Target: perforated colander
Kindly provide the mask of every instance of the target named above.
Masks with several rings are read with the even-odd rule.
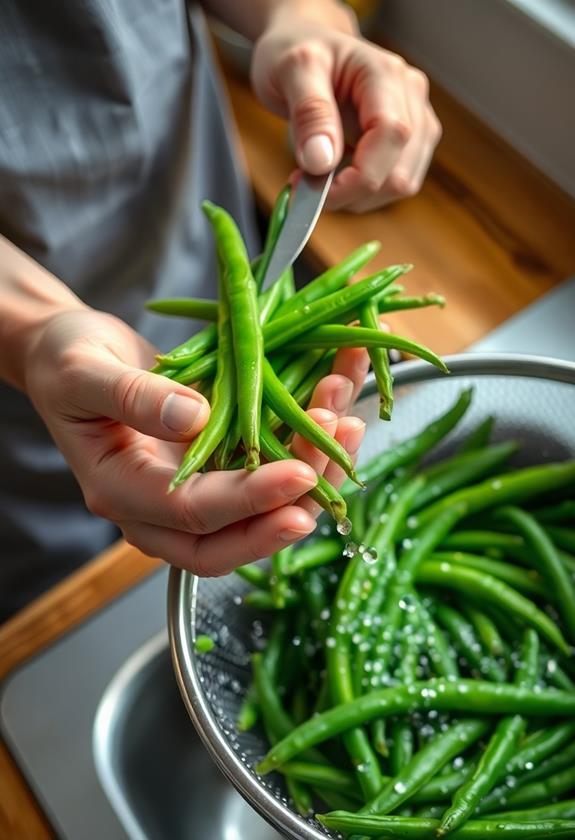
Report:
[[[238,734],[234,725],[242,699],[250,680],[250,654],[266,632],[259,615],[240,604],[248,585],[234,574],[222,578],[200,579],[189,573],[173,569],[170,576],[168,601],[171,644],[174,666],[182,696],[194,725],[215,762],[244,797],[272,825],[289,838],[322,840],[333,835],[312,819],[305,820],[291,808],[280,776],[257,777],[253,768],[270,748],[261,729]],[[575,363],[525,356],[469,354],[446,358],[452,373],[448,378],[423,362],[405,362],[394,367],[396,405],[391,423],[378,420],[378,400],[373,380],[367,382],[356,411],[368,422],[360,462],[416,433],[449,408],[464,387],[474,386],[473,404],[456,430],[438,447],[433,457],[447,456],[461,438],[489,413],[497,416],[493,440],[515,439],[522,445],[513,462],[516,466],[575,458]],[[213,652],[196,657],[193,644],[197,634],[207,634],[218,640]]]

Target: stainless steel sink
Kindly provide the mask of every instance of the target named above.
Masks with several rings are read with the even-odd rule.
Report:
[[[151,640],[132,656],[116,674],[106,690],[96,714],[93,738],[95,763],[100,781],[128,835],[134,838],[169,838],[173,840],[196,838],[215,840],[278,840],[280,836],[241,797],[216,768],[192,727],[180,697],[173,674],[166,635],[162,633]]]

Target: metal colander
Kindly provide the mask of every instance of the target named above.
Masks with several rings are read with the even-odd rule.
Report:
[[[302,840],[323,840],[331,834],[314,820],[302,818],[290,806],[281,778],[275,774],[260,779],[252,769],[270,747],[259,727],[247,733],[236,733],[235,722],[243,696],[250,681],[250,652],[260,646],[266,630],[258,615],[241,604],[241,598],[249,586],[236,575],[202,580],[188,572],[172,569],[168,597],[170,634],[173,661],[181,693],[192,720],[213,759],[239,792],[266,820],[287,837]],[[575,363],[525,356],[469,354],[446,358],[453,375],[446,377],[423,362],[404,362],[394,367],[396,405],[391,423],[378,420],[378,400],[373,379],[367,382],[356,411],[368,422],[360,462],[421,430],[452,404],[463,387],[474,386],[473,405],[455,431],[435,451],[433,458],[446,456],[476,423],[490,414],[497,416],[493,440],[516,439],[522,446],[512,461],[516,466],[575,458]],[[208,634],[218,641],[213,651],[198,657],[193,653],[196,634]]]

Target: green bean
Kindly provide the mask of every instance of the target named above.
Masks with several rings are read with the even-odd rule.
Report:
[[[324,329],[318,325],[337,318],[355,308],[398,276],[407,270],[407,266],[393,266],[374,275],[332,294],[277,317],[263,326],[262,332],[266,354],[278,349],[289,342],[291,351],[297,349],[297,343],[293,340],[304,333],[311,334],[315,328]],[[184,385],[196,382],[213,375],[216,365],[216,353],[211,353],[188,364],[181,355],[178,359],[178,364],[185,364],[174,379]],[[444,364],[430,351],[422,348],[426,357],[433,358],[440,367]],[[336,326],[336,330],[347,330],[352,328]],[[399,343],[408,341],[399,337],[395,337]],[[169,363],[174,361],[166,357],[160,357]],[[337,345],[332,343],[328,345],[329,350]],[[311,348],[307,345],[301,349],[307,350]],[[387,334],[381,333],[382,340]],[[360,338],[358,333],[354,338]],[[413,343],[407,342],[411,347]]]
[[[218,255],[222,269],[223,279],[227,294],[233,341],[237,386],[239,423],[246,454],[245,468],[249,470],[256,469],[260,462],[260,421],[263,387],[263,339],[259,318],[256,296],[257,292],[243,240],[235,223],[227,212],[205,200],[202,208],[214,230]]]
[[[307,405],[319,381],[331,373],[336,353],[336,351],[329,351],[322,356],[317,364],[299,384],[294,390],[293,395],[295,400],[301,405]]]
[[[234,571],[237,575],[256,588],[269,591],[270,585],[270,579],[268,574],[262,567],[252,564],[248,564],[246,565],[237,567]]]
[[[563,750],[548,758],[539,765],[528,772],[525,777],[530,783],[552,775],[561,770],[575,765],[575,743],[572,743]]]
[[[516,452],[518,447],[515,442],[507,442],[484,448],[480,450],[456,455],[452,458],[441,462],[423,471],[422,475],[426,477],[427,482],[414,501],[413,510],[418,510],[450,492],[485,477],[501,466]]]
[[[443,632],[437,625],[420,599],[415,595],[415,602],[419,620],[425,633],[427,648],[437,676],[453,680],[458,679],[459,671],[455,655]]]
[[[385,420],[390,420],[393,407],[393,380],[388,353],[385,348],[373,347],[368,350],[380,398],[379,411],[379,418]],[[362,327],[379,330],[380,326],[378,306],[376,301],[372,299],[363,304],[359,311],[359,319]]]
[[[483,652],[472,627],[455,609],[439,602],[435,608],[435,612],[440,622],[453,640],[454,647],[458,649],[468,663],[469,667],[486,676],[493,681],[501,683],[505,682],[505,671],[495,659]]]
[[[531,766],[538,765],[549,756],[554,754],[575,736],[575,721],[569,721],[558,724],[553,727],[539,731],[527,737],[521,745],[515,756],[511,758],[506,767],[506,774],[511,776],[523,772]]]
[[[197,653],[202,654],[212,651],[215,646],[215,641],[210,636],[204,635],[198,635],[195,640],[194,646]]]
[[[471,487],[459,490],[447,496],[424,510],[417,515],[418,523],[420,527],[428,522],[432,521],[443,511],[457,505],[464,506],[467,516],[501,504],[524,502],[550,491],[570,486],[575,483],[575,460],[562,463],[551,463],[540,466],[524,468],[488,479]]]
[[[553,525],[546,525],[545,530],[548,535],[558,547],[570,552],[575,552],[575,529],[571,528]]]
[[[392,727],[392,743],[390,753],[390,767],[393,776],[398,776],[410,762],[413,756],[414,746],[413,730],[410,719],[401,719],[394,721]],[[416,680],[419,655],[419,641],[408,621],[404,621],[403,630],[400,641],[399,664],[396,676],[403,685],[412,685]],[[379,722],[375,720],[374,725]]]
[[[170,484],[169,490],[172,491],[187,480],[191,475],[198,471],[212,454],[226,433],[231,421],[236,400],[236,378],[233,362],[231,324],[229,314],[229,303],[223,282],[220,277],[220,316],[218,322],[217,372],[212,391],[211,411],[207,423],[190,445]]]
[[[338,791],[334,791],[332,788],[319,787],[313,788],[317,794],[330,808],[335,809],[342,808],[346,810],[351,810],[355,808],[357,804],[352,798]]]
[[[381,313],[400,311],[433,306],[444,307],[446,302],[442,295],[432,293],[424,296],[417,296],[400,298],[396,297],[389,299],[387,295],[379,302],[378,311]]]
[[[508,506],[497,511],[497,516],[505,521],[510,522],[520,533],[526,543],[531,549],[536,560],[536,565],[551,588],[562,619],[571,641],[575,643],[575,590],[570,576],[563,564],[552,542],[536,519],[526,512],[516,507]]]
[[[490,819],[518,821],[533,821],[551,819],[575,819],[575,799],[571,799],[521,811],[498,812],[490,814]]]
[[[343,469],[352,480],[357,480],[353,462],[344,447],[340,444],[306,413],[277,377],[268,361],[263,358],[263,375],[264,397],[267,403],[275,413],[295,431],[304,437]]]
[[[504,770],[525,730],[527,722],[523,715],[517,714],[512,716],[503,718],[499,721],[472,775],[456,793],[448,810],[442,816],[440,825],[437,830],[437,835],[441,836],[453,831],[467,821],[483,797],[492,789]],[[522,660],[516,673],[514,684],[531,688],[535,685],[538,669],[539,641],[536,633],[529,629],[525,634],[522,650]]]
[[[443,802],[448,801],[450,796],[458,791],[458,790],[469,778],[474,771],[475,767],[475,763],[469,762],[462,767],[444,776],[439,774],[426,783],[414,796],[412,801],[417,804],[426,803]],[[444,810],[443,806],[440,811],[436,816],[440,817]]]
[[[575,767],[571,766],[545,779],[526,784],[518,789],[502,788],[492,792],[491,796],[484,799],[477,808],[476,813],[483,814],[495,810],[499,807],[520,808],[549,803],[554,798],[575,790]]]
[[[478,572],[472,568],[444,562],[427,561],[422,563],[417,572],[417,580],[421,583],[448,587],[464,593],[484,598],[489,602],[501,607],[534,628],[564,654],[569,657],[571,650],[559,629],[548,616],[536,607],[532,602],[500,580]]]
[[[386,784],[379,794],[359,811],[359,814],[386,814],[394,810],[411,798],[413,794],[434,776],[448,762],[465,750],[485,734],[490,728],[490,721],[469,719],[451,725],[446,731],[440,733],[417,753],[413,757],[403,770]]]
[[[358,469],[359,478],[366,484],[377,478],[382,481],[396,469],[413,463],[427,452],[448,434],[458,423],[470,406],[472,395],[472,389],[466,389],[461,393],[452,407],[446,412],[430,423],[422,432],[376,456]],[[350,496],[357,492],[358,488],[351,482],[345,482],[341,492],[344,497]]]
[[[234,410],[230,425],[225,436],[216,449],[214,453],[214,461],[215,469],[220,470],[229,469],[241,439],[239,415],[237,407]]]
[[[318,476],[318,484],[307,494],[340,523],[345,520],[347,509],[345,501],[338,492],[322,476]],[[262,450],[265,456],[269,461],[286,460],[295,457],[277,439],[262,417],[261,432],[261,440]]]
[[[505,652],[505,646],[500,634],[495,623],[487,614],[477,607],[475,603],[467,601],[463,606],[463,611],[473,627],[480,641],[490,656],[497,658],[503,656]]]
[[[390,838],[403,838],[403,840],[435,840],[439,821],[435,819],[401,817],[396,816],[360,815],[344,811],[335,811],[324,815],[316,814],[316,818],[329,829],[349,833],[357,833],[371,837]],[[500,837],[503,832],[506,840],[539,840],[543,838],[561,838],[569,840],[575,835],[575,820],[536,820],[532,822],[511,822],[503,824],[497,820],[472,820],[453,833],[454,840],[487,840]]]
[[[303,782],[312,786],[317,786],[348,794],[352,799],[361,801],[361,793],[356,781],[352,775],[342,770],[329,766],[303,762],[288,762],[281,769],[282,774]]]
[[[256,723],[259,717],[259,705],[255,685],[252,681],[247,692],[242,701],[236,721],[236,726],[239,732],[249,731]]]
[[[329,538],[311,542],[307,542],[297,548],[286,561],[283,571],[285,575],[290,576],[295,575],[310,569],[328,564],[332,562],[342,555],[342,548],[341,541],[337,539]]]
[[[345,286],[349,279],[377,254],[381,247],[380,242],[372,241],[360,246],[341,262],[327,270],[308,283],[281,306],[277,313],[277,317],[281,317],[292,312],[296,308],[302,305],[310,304],[324,297],[337,291]]]
[[[214,300],[191,298],[173,298],[169,299],[159,299],[147,301],[145,305],[146,310],[162,314],[216,322],[218,318],[218,302]]]
[[[266,611],[279,609],[270,591],[256,590],[247,593],[243,598],[243,603],[247,606],[252,608]],[[291,589],[284,593],[284,605],[281,609],[295,607],[299,605],[301,600],[299,594]]]
[[[449,373],[448,368],[440,357],[428,348],[416,342],[395,334],[378,330],[361,327],[340,325],[331,323],[325,323],[305,331],[298,331],[291,344],[292,348],[296,350],[302,350],[318,348],[336,348],[351,347],[396,349],[403,352],[411,354],[429,362],[445,373]]]
[[[457,550],[473,552],[486,552],[492,549],[499,549],[504,553],[510,553],[518,549],[524,548],[524,540],[516,535],[507,534],[486,530],[471,529],[469,530],[461,530],[452,533],[447,536],[442,545],[446,548]]]
[[[556,504],[534,510],[532,513],[541,523],[550,524],[560,523],[565,521],[572,522],[575,520],[575,499],[568,499]]]
[[[480,422],[467,436],[459,446],[458,451],[461,454],[479,450],[488,445],[491,436],[495,421],[494,415],[488,415],[485,419]]]
[[[273,748],[258,766],[258,773],[267,774],[306,749],[341,733],[380,717],[384,717],[422,710],[456,711],[460,714],[469,713],[493,715],[522,713],[530,717],[567,716],[575,714],[575,694],[554,689],[534,690],[507,684],[497,684],[480,680],[461,679],[453,682],[441,679],[433,679],[426,681],[419,681],[411,686],[401,686],[378,690],[335,707],[318,715],[299,726]]]
[[[276,200],[270,216],[263,250],[257,267],[254,273],[254,278],[258,291],[260,290],[276,244],[284,223],[287,216],[291,191],[291,187],[287,184],[280,192]],[[278,278],[272,278],[273,281]]]
[[[272,555],[271,562],[272,570],[270,578],[270,589],[271,595],[276,607],[280,609],[284,607],[286,602],[286,596],[289,591],[289,584],[284,569],[294,551],[294,545],[289,545]]]
[[[530,570],[525,570],[507,563],[460,551],[438,551],[430,554],[430,561],[444,562],[466,566],[499,579],[521,592],[547,598],[548,591],[537,572]],[[448,535],[443,545],[452,542],[452,537],[457,537],[458,533]]]

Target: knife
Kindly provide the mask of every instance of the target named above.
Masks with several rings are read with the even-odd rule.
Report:
[[[293,192],[287,216],[277,241],[263,279],[261,289],[265,290],[272,283],[292,264],[302,251],[312,233],[321,212],[334,176],[334,170],[326,175],[320,176],[302,175]]]

